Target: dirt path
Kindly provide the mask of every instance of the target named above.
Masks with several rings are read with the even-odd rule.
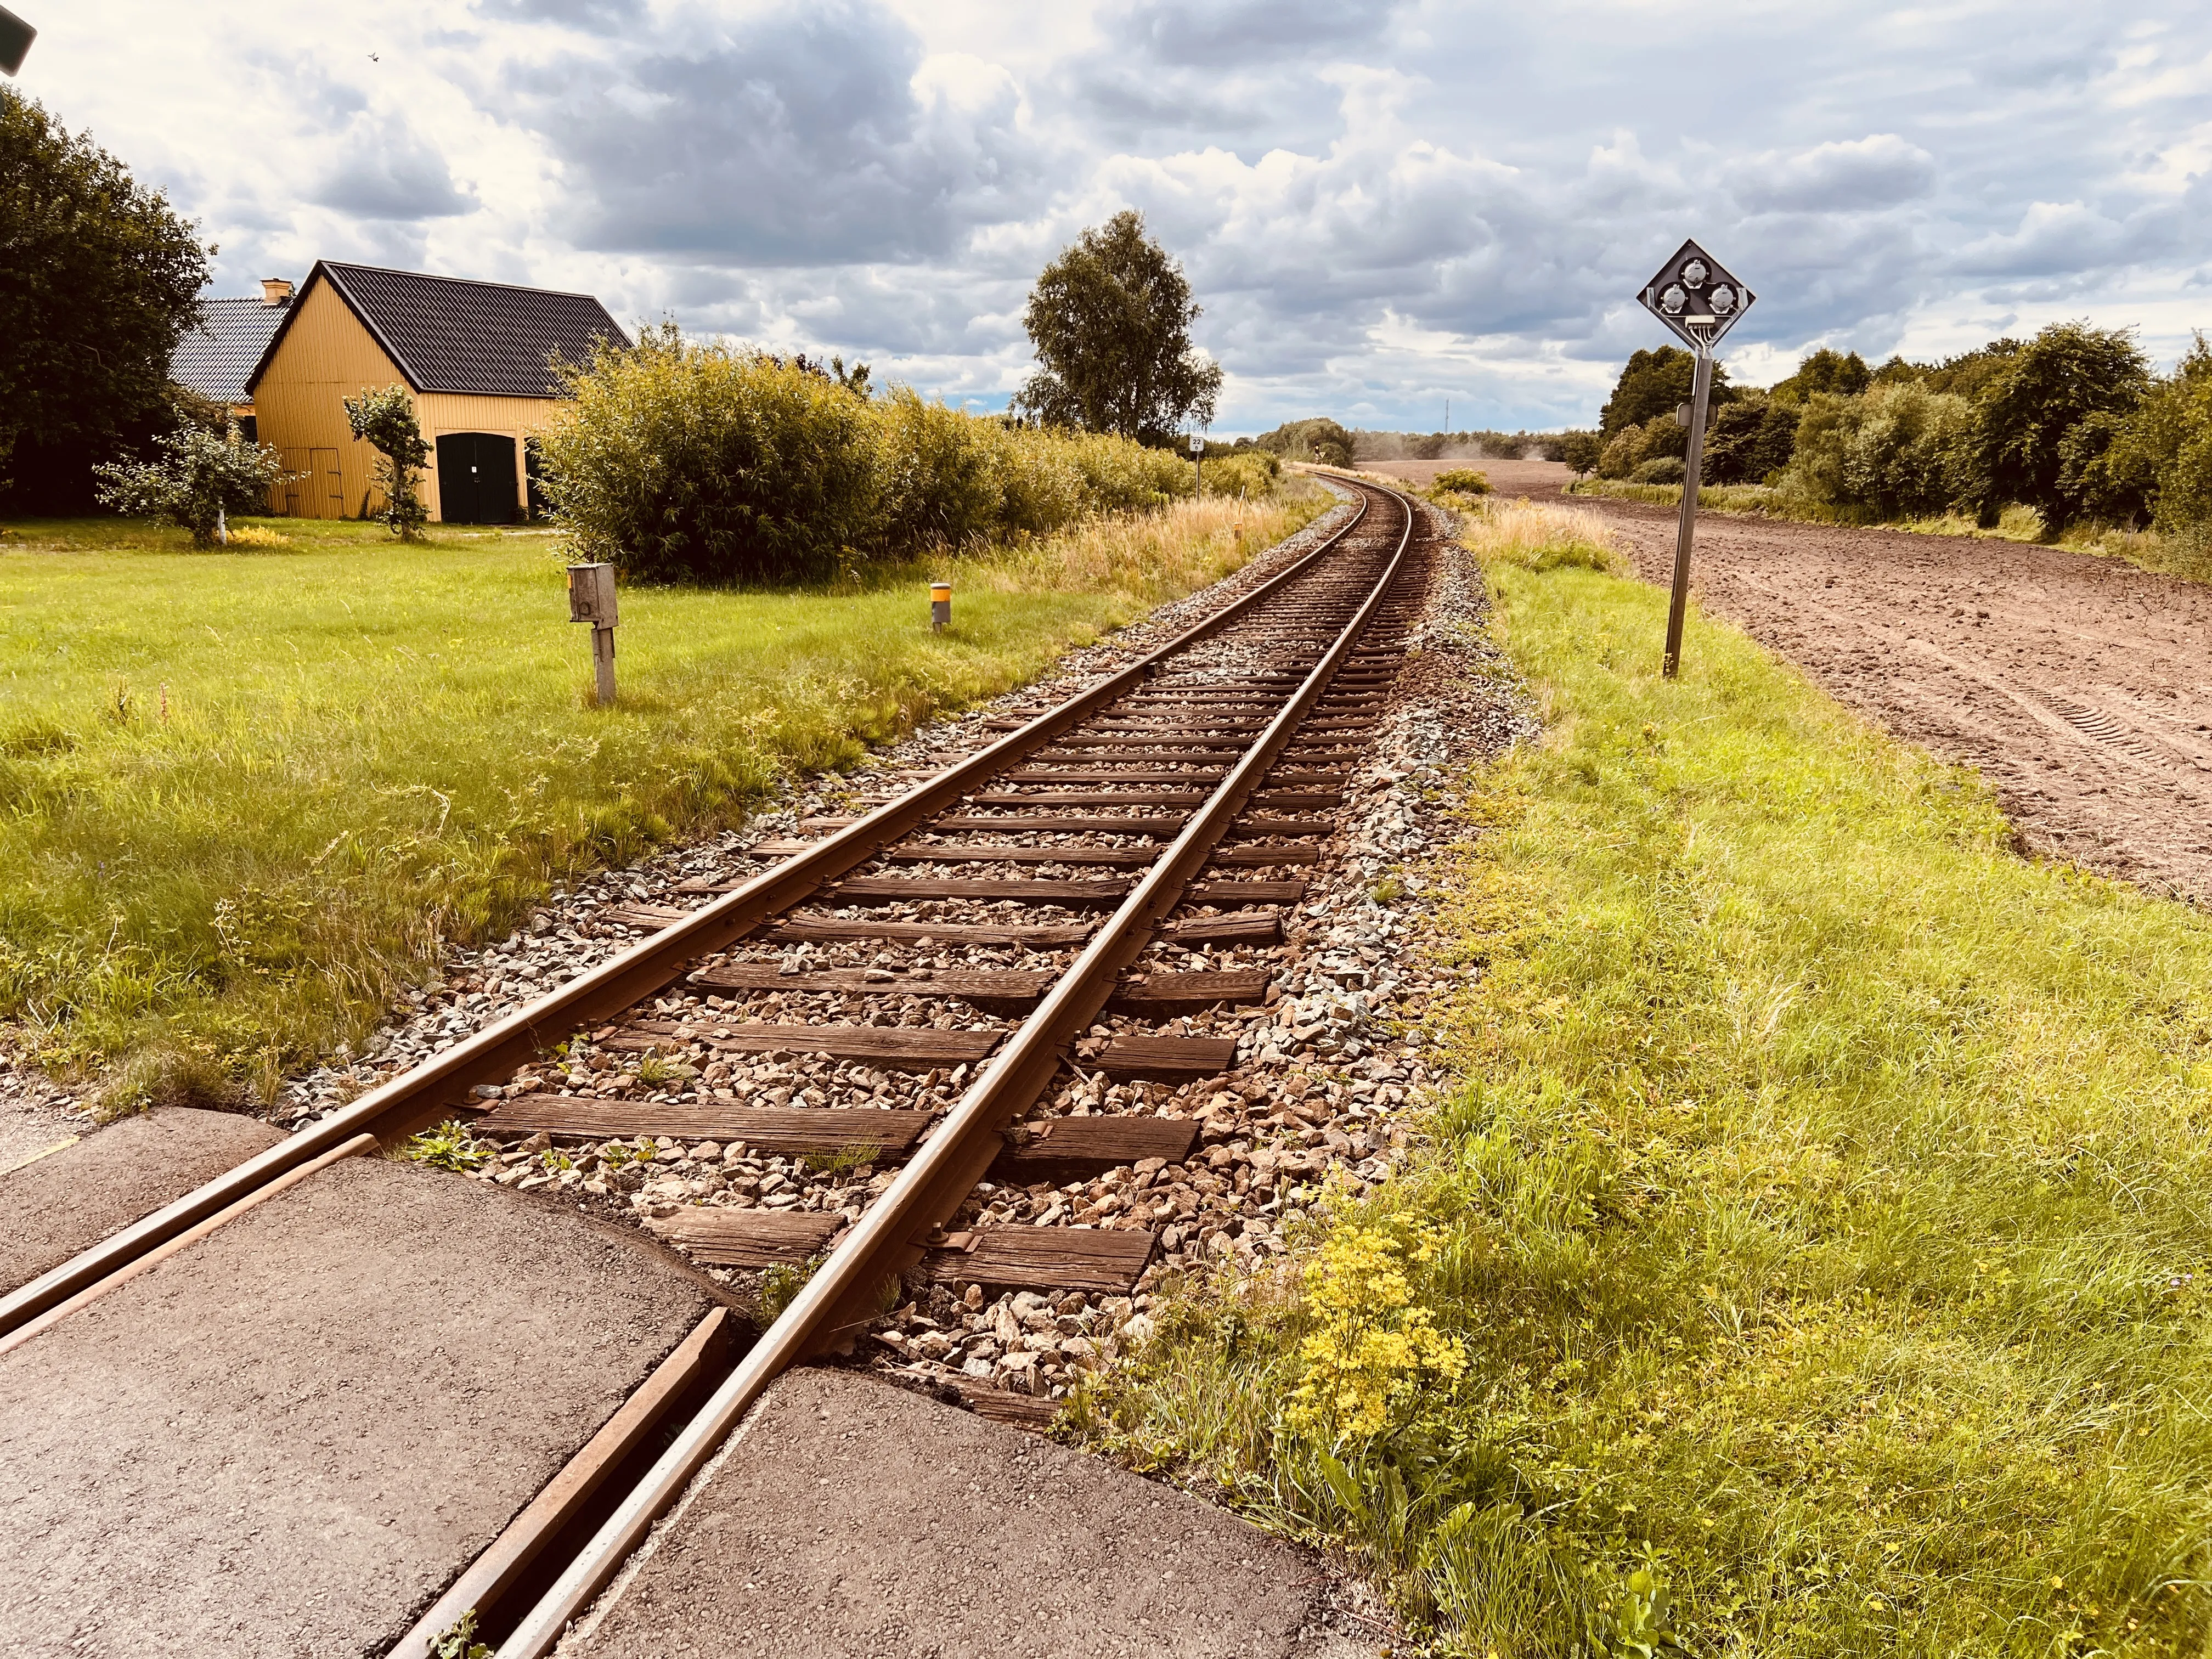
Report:
[[[1983,771],[2028,845],[2156,890],[2212,902],[2212,586],[2148,574],[2118,562],[2022,544],[1707,516],[1700,520],[1694,590],[1704,610],[1734,621],[1895,735]],[[1676,521],[1672,509],[1589,500],[1621,532],[1646,580],[1668,580]]]

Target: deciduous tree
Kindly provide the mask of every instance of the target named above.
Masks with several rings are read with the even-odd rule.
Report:
[[[1875,377],[1858,352],[1841,353],[1826,347],[1810,352],[1802,360],[1796,372],[1769,390],[1771,399],[1786,404],[1804,402],[1818,393],[1855,396],[1866,392]],[[1883,369],[1893,380],[1898,377],[1887,363]]]
[[[1352,434],[1338,422],[1324,416],[1285,423],[1253,441],[1255,445],[1295,461],[1313,461],[1348,469],[1354,464],[1354,440]]]
[[[148,517],[174,524],[190,532],[196,548],[216,546],[217,532],[227,514],[265,509],[271,488],[283,475],[276,450],[243,441],[228,420],[219,430],[192,423],[155,441],[153,459],[101,465],[93,469],[100,502],[127,516]]]
[[[368,442],[379,455],[376,482],[386,499],[379,517],[402,541],[420,541],[428,514],[420,490],[421,471],[431,454],[430,446],[422,439],[411,396],[405,387],[396,384],[363,392],[359,397],[343,399],[353,437]]]
[[[1113,434],[1149,443],[1167,443],[1185,423],[1209,424],[1223,377],[1221,369],[1200,354],[1190,341],[1189,325],[1202,313],[1179,265],[1146,234],[1140,214],[1125,210],[1102,226],[1087,230],[1039,276],[1024,319],[1040,364],[1016,399],[1018,408],[1047,424]]]
[[[2053,532],[2087,509],[2081,487],[2087,477],[2087,464],[2102,453],[2103,441],[2075,445],[2073,481],[2069,484],[2067,440],[2076,427],[2093,416],[2131,414],[2153,385],[2148,362],[2127,329],[2102,330],[2075,321],[2049,325],[1996,373],[1981,396],[1978,457],[1983,479],[1982,517],[1993,524],[2006,503],[2019,502],[2036,508]]]
[[[2081,493],[2087,515],[2113,522],[2134,522],[2148,513],[2161,530],[2197,538],[2212,528],[2212,349],[2200,333],[2170,376],[2161,380],[2100,447],[2091,422],[2106,425],[2111,417],[2092,417],[2069,435],[2063,487]]]
[[[1604,448],[1604,440],[1600,433],[1585,430],[1572,430],[1565,434],[1560,443],[1560,459],[1579,476],[1587,474],[1595,470]]]
[[[41,496],[88,490],[90,465],[130,433],[173,424],[167,408],[169,362],[180,338],[198,321],[198,295],[208,279],[208,253],[159,191],[141,187],[118,159],[56,124],[38,102],[0,87],[0,478],[27,485],[35,458]]]
[[[1609,441],[1629,427],[1642,426],[1662,415],[1669,415],[1692,398],[1695,359],[1692,352],[1664,345],[1654,350],[1638,350],[1631,356],[1601,415],[1601,435]],[[1711,398],[1716,404],[1724,403],[1733,395],[1723,366],[1715,364]]]

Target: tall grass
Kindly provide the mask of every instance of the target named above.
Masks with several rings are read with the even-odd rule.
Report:
[[[1474,839],[1452,854],[1437,951],[1474,977],[1435,1022],[1459,1073],[1413,1174],[1343,1224],[1432,1231],[1441,1243],[1409,1291],[1464,1358],[1457,1383],[1426,1378],[1382,1435],[1326,1442],[1287,1426],[1317,1291],[1192,1299],[1138,1376],[1101,1402],[1102,1431],[1287,1528],[1352,1547],[1451,1654],[1516,1656],[1659,1651],[1670,1632],[1693,1652],[1771,1656],[2200,1654],[2212,1638],[2212,923],[2196,911],[2063,866],[2024,861],[1983,785],[1871,730],[1735,632],[1692,621],[1681,681],[1659,679],[1664,595],[1570,556],[1479,537],[1510,656],[1549,712],[1548,738],[1468,781],[1462,809]]]
[[[395,548],[377,526],[250,525],[283,545],[247,557],[181,554],[182,533],[84,525],[21,526],[2,545],[0,597],[0,1012],[17,1022],[52,1065],[116,1067],[113,1101],[266,1098],[281,1071],[365,1035],[398,988],[423,975],[445,943],[502,932],[556,884],[739,817],[787,775],[852,763],[868,744],[1035,677],[1066,648],[1220,577],[1317,510],[1305,499],[1252,505],[1207,499],[1136,517],[1106,517],[1009,550],[877,570],[866,583],[742,592],[640,586],[623,593],[617,705],[593,708],[585,635],[567,623],[562,550],[550,536],[438,532],[427,551]],[[925,583],[951,565],[958,590],[952,629],[930,633]]]

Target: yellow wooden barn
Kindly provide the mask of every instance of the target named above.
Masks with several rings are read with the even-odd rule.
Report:
[[[372,449],[350,436],[343,399],[370,388],[400,383],[411,389],[422,434],[434,448],[423,492],[432,518],[448,523],[501,524],[535,516],[526,439],[548,426],[563,405],[551,361],[585,362],[597,340],[630,343],[594,297],[319,260],[290,305],[244,388],[256,414],[258,440],[278,449],[286,475],[270,510],[306,518],[360,517],[380,505]]]

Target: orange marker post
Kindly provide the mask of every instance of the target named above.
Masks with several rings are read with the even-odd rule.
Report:
[[[932,631],[941,631],[950,624],[951,618],[951,585],[948,582],[934,582],[930,586]]]

